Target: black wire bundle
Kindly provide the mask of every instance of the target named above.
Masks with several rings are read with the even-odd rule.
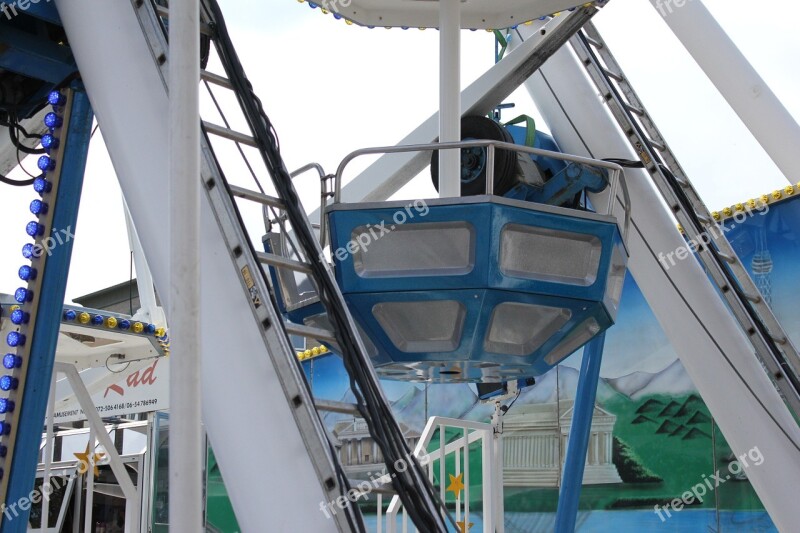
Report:
[[[21,166],[19,154],[21,152],[28,154],[41,154],[45,153],[45,149],[30,148],[21,143],[18,136],[18,132],[28,139],[41,139],[41,135],[35,134],[29,134],[19,122],[15,115],[9,115],[7,120],[0,120],[0,126],[4,126],[8,128],[10,139],[17,151],[17,159]],[[32,175],[30,179],[22,180],[14,180],[4,175],[0,174],[0,182],[14,186],[28,186],[33,184],[35,178]]]
[[[344,299],[322,255],[322,250],[303,212],[301,203],[280,153],[276,132],[246,76],[231,41],[217,0],[204,0],[205,4],[211,15],[213,29],[216,33],[215,45],[219,56],[253,133],[278,194],[283,199],[288,218],[313,272],[320,300],[328,311],[337,342],[340,346],[345,367],[350,377],[350,386],[356,398],[356,405],[383,454],[392,483],[411,519],[420,530],[429,533],[446,533],[447,527],[443,515],[448,515],[419,463],[413,456],[384,396],[370,362],[350,320]],[[364,529],[358,514],[360,530]]]

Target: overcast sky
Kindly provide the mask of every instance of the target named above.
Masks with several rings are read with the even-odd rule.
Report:
[[[370,29],[347,25],[293,0],[220,0],[234,40],[247,72],[278,131],[287,165],[291,170],[313,160],[321,163],[331,173],[346,154],[360,147],[394,144],[437,109],[438,94],[438,35],[436,31]],[[788,184],[671,33],[650,4],[642,0],[612,0],[595,21],[683,165],[709,206],[715,210]],[[73,260],[67,288],[67,300],[129,279],[129,252],[119,188],[99,130],[93,139],[77,227]],[[741,0],[707,0],[705,2],[796,119],[800,119],[800,73],[797,69],[800,45],[795,26],[800,17],[800,4],[786,0],[771,2],[768,9],[756,11],[754,3]],[[29,188],[20,189],[0,184],[0,208],[3,222],[0,231],[0,292],[11,293],[22,284],[15,273],[23,261],[19,251],[27,239],[23,227],[32,218],[27,206],[36,194]],[[463,31],[462,86],[466,86],[492,65],[494,52],[491,33]],[[400,193],[405,197],[430,197],[435,194],[426,171]],[[517,104],[514,112],[538,115],[528,95],[521,89],[508,100]],[[301,184],[309,209],[318,192],[310,174]],[[35,159],[24,160],[25,168],[35,169]],[[20,179],[25,176],[18,168],[10,176]]]

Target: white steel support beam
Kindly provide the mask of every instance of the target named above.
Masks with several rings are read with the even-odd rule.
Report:
[[[158,306],[151,273],[137,232],[126,203],[123,197],[123,204],[130,248],[133,254],[133,259],[136,271],[137,289],[140,305],[135,315],[136,319],[152,323],[159,327],[167,327],[163,309]]]
[[[736,455],[741,456],[756,448],[766,458],[762,464],[748,469],[747,475],[779,530],[791,531],[800,520],[800,506],[796,505],[793,488],[800,477],[800,430],[755,356],[746,338],[697,261],[691,258],[668,268],[658,260],[658,254],[680,249],[685,243],[644,170],[627,168],[626,174],[632,205],[632,219],[628,245],[630,256],[628,266],[666,334]],[[559,145],[565,152],[595,158],[637,158],[571,51],[563,48],[525,84]],[[622,218],[622,198],[615,202],[615,216]],[[607,200],[602,196],[591,198],[596,206]],[[525,37],[527,29],[520,27]]]
[[[791,184],[800,179],[800,160],[797,156],[797,148],[800,144],[800,126],[709,11],[701,0],[650,0],[651,4],[657,10],[671,30],[684,46]]]
[[[199,112],[200,54],[200,13],[199,0],[173,0],[170,4],[169,35],[170,48],[169,67],[169,132],[170,252],[169,303],[168,312],[172,348],[170,382],[169,516],[171,530],[181,533],[195,533],[204,529],[203,474],[204,443],[201,420],[201,352],[203,348],[200,340],[201,318],[200,293],[201,288],[200,219],[200,116]]]
[[[94,442],[95,438],[103,447],[109,459],[109,465],[126,499],[137,499],[136,489],[131,478],[106,430],[104,425],[76,369],[71,365],[63,363],[55,363],[54,371],[65,374],[76,395],[81,408],[86,416],[90,429],[90,447],[89,452],[90,464],[94,455]],[[87,473],[88,478],[93,478],[92,465]]]
[[[461,140],[461,127],[460,50],[461,46],[460,37],[460,24],[461,0],[439,0],[439,35],[440,39],[439,90],[440,109],[439,114],[439,142],[457,142]],[[439,155],[439,198],[459,197],[461,192],[460,161],[460,149],[442,150]]]

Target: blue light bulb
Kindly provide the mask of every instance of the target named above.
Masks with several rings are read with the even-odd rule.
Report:
[[[0,445],[0,457],[5,458],[7,455],[7,446],[3,445]]]
[[[7,334],[7,344],[11,347],[23,346],[26,340],[26,336],[16,331],[13,331]]]
[[[37,276],[37,270],[30,266],[25,265],[20,268],[18,272],[19,276],[23,281],[27,281],[35,279]]]
[[[23,245],[22,252],[22,254],[25,259],[31,259],[34,255],[34,245],[30,243]],[[38,227],[38,222],[37,225]]]
[[[10,318],[13,324],[18,325],[27,324],[30,318],[30,314],[26,312],[21,309],[16,309],[11,313]]]
[[[4,436],[10,434],[11,427],[10,423],[6,422],[0,422],[0,435]]]
[[[118,322],[118,328],[122,330],[129,330],[131,326],[131,324],[129,320],[123,319]]]
[[[26,288],[21,287],[16,290],[14,295],[15,299],[18,303],[26,303],[32,301],[33,297],[33,292]]]
[[[91,320],[92,324],[96,326],[100,326],[104,324],[104,319],[102,315],[93,315]]]
[[[39,216],[47,214],[49,208],[48,204],[41,200],[36,199],[32,201],[30,205],[30,211],[35,215]]]
[[[12,369],[21,367],[22,362],[22,358],[12,353],[7,353],[3,358],[3,366],[7,369]]]
[[[156,330],[156,326],[153,324],[147,324],[145,327],[145,333],[150,334],[154,334]]]
[[[63,314],[63,316],[64,320],[69,321],[73,321],[77,318],[77,313],[73,310],[65,310]]]
[[[0,378],[0,390],[7,391],[12,390],[16,390],[18,386],[18,379],[11,376],[6,375],[1,377]]]
[[[43,135],[41,141],[42,147],[48,150],[55,149],[59,146],[60,142],[59,138],[56,137],[52,134],[48,133]]]
[[[37,161],[37,165],[40,170],[44,172],[51,171],[55,169],[56,163],[53,159],[46,155],[42,155]]]
[[[51,112],[47,113],[44,119],[44,122],[47,127],[53,129],[61,127],[63,124],[63,118],[59,116],[55,113]]]
[[[6,398],[0,398],[0,414],[9,412],[13,412],[15,407],[15,403],[13,401]]]
[[[53,106],[63,106],[66,102],[66,96],[59,91],[53,91],[49,92],[48,99],[48,103]]]
[[[50,192],[52,189],[52,183],[47,180],[43,177],[38,177],[34,179],[33,186],[34,190],[40,194],[44,194]]]
[[[30,237],[42,236],[44,233],[44,226],[36,221],[30,221],[26,226],[26,232]],[[30,250],[32,256],[34,253],[33,244]],[[23,248],[23,255],[25,255],[26,248]],[[25,258],[30,258],[29,256]]]

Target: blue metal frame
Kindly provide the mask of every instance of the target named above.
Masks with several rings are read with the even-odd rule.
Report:
[[[28,497],[33,489],[54,363],[67,279],[72,251],[72,240],[51,249],[42,277],[41,293],[28,366],[18,429],[5,504],[10,505]],[[75,90],[65,146],[62,157],[62,171],[54,208],[52,228],[75,228],[92,127],[93,113],[88,97],[82,90]],[[17,504],[20,514],[9,521],[3,516],[1,530],[5,533],[24,533],[27,529],[29,511],[22,511]]]
[[[572,533],[575,527],[582,485],[597,389],[598,385],[605,337],[605,332],[602,332],[585,345],[573,411],[556,517],[555,533]]]

